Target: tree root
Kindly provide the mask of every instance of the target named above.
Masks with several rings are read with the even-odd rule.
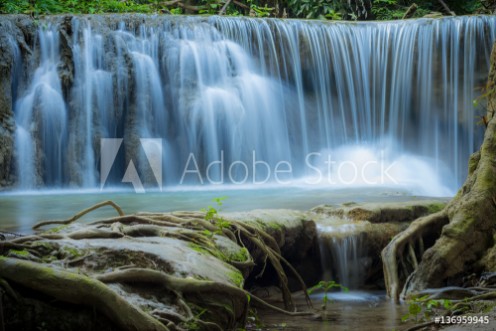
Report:
[[[443,226],[448,223],[448,219],[445,213],[442,211],[437,213],[420,218],[412,223],[406,230],[398,234],[384,249],[381,254],[382,256],[386,287],[389,297],[397,301],[399,300],[399,295],[405,281],[400,281],[398,265],[403,265],[405,278],[409,274],[406,268],[404,260],[402,257],[404,249],[408,245],[409,254],[411,258],[414,271],[418,266],[414,248],[414,242],[419,241],[420,252],[425,250],[423,236],[425,232],[431,233],[436,232],[440,233]]]
[[[201,280],[180,278],[169,275],[162,272],[149,269],[134,268],[120,271],[112,272],[97,276],[96,279],[106,283],[116,282],[121,283],[133,282],[154,283],[165,287],[170,290],[178,291],[182,293],[203,293],[207,292],[220,293],[224,293],[227,295],[245,299],[248,304],[248,298],[268,308],[290,316],[301,316],[312,315],[312,312],[291,312],[272,305],[242,289],[237,287],[216,282]]]
[[[132,331],[143,329],[147,330],[168,331],[169,329],[154,318],[147,314],[137,307],[129,303],[102,283],[92,278],[66,271],[44,266],[37,263],[10,258],[0,257],[0,277],[34,290],[51,296],[59,300],[75,304],[81,304],[95,307],[122,329]]]
[[[224,293],[225,295],[247,299],[246,292],[243,290],[234,286],[212,281],[180,278],[172,276],[156,270],[139,268],[133,268],[120,271],[112,272],[96,276],[97,279],[104,283],[119,282],[119,283],[132,282],[155,283],[161,285],[170,290],[174,290],[183,293],[200,293],[209,292]]]
[[[46,221],[38,223],[32,227],[34,230],[38,229],[41,227],[48,225],[60,224],[61,225],[66,225],[70,224],[74,222],[85,215],[95,210],[105,206],[110,206],[114,208],[120,216],[124,216],[125,215],[121,208],[116,204],[112,201],[104,201],[81,211],[69,219],[68,220],[60,221]]]
[[[430,321],[428,322],[422,323],[408,328],[402,331],[413,331],[420,330],[435,324],[435,322],[434,321]]]
[[[19,301],[19,299],[15,291],[14,291],[6,280],[2,278],[0,278],[0,287],[2,287],[9,296],[15,301]]]
[[[161,236],[180,237],[176,234],[164,232],[162,228],[164,226],[178,227],[179,226],[196,230],[205,230],[216,233],[220,229],[212,223],[204,219],[205,213],[185,212],[177,212],[172,214],[150,213],[142,213],[98,221],[90,223],[96,225],[112,224],[118,222],[124,224],[135,224],[133,227],[121,228],[121,232],[126,235],[135,236]],[[306,291],[306,286],[301,277],[297,272],[282,256],[279,247],[273,238],[264,231],[252,225],[229,220],[230,225],[235,231],[223,228],[221,233],[231,240],[244,247],[243,239],[250,242],[263,252],[264,252],[275,269],[278,275],[280,283],[280,287],[287,310],[294,310],[295,308],[289,288],[287,277],[281,263],[282,262],[290,269],[300,283],[305,295],[308,304],[311,306],[311,302]],[[201,237],[195,234],[183,234],[187,236],[192,236],[195,238],[180,238],[190,241],[201,244],[208,250],[209,242],[205,242]],[[253,263],[252,259],[242,264],[242,268],[249,268]],[[240,266],[238,261],[229,261],[234,266]],[[238,232],[238,239],[233,233]],[[142,224],[147,224],[150,226],[146,227]]]
[[[32,229],[38,229],[49,224],[69,225],[92,211],[105,206],[111,206],[118,212],[119,216],[92,222],[87,227],[68,233],[44,233],[14,239],[4,243],[10,248],[20,247],[31,250],[30,242],[56,240],[108,239],[126,237],[170,237],[194,243],[218,257],[219,253],[211,234],[222,235],[242,247],[247,243],[263,254],[272,265],[277,273],[285,307],[284,309],[274,306],[251,294],[245,290],[232,285],[211,281],[174,277],[163,272],[130,265],[105,274],[93,275],[93,278],[47,267],[37,263],[9,258],[0,257],[0,276],[14,282],[52,296],[59,300],[79,304],[94,305],[101,308],[102,312],[123,329],[130,329],[139,324],[141,329],[154,330],[183,330],[181,325],[191,323],[199,324],[204,329],[221,330],[220,325],[199,320],[193,313],[182,297],[183,294],[213,293],[235,298],[237,302],[244,303],[244,316],[248,309],[249,299],[268,308],[290,316],[312,315],[312,312],[297,312],[289,289],[287,276],[284,267],[288,268],[300,283],[310,308],[311,304],[304,282],[299,274],[283,256],[275,239],[257,226],[232,220],[224,220],[227,226],[220,226],[219,219],[205,220],[205,213],[194,212],[156,213],[142,213],[131,215],[125,215],[120,207],[111,201],[105,201],[84,210],[69,219],[61,221],[47,221],[36,224]],[[178,304],[187,315],[180,318],[166,313],[162,314],[156,313],[155,318],[146,314],[138,308],[128,303],[109,288],[103,283],[137,283],[156,284],[175,294]],[[245,261],[226,261],[247,275],[247,271],[255,265],[251,252]],[[84,262],[92,253],[64,261],[64,265],[74,265]],[[23,277],[15,278],[13,273],[22,273]],[[39,248],[45,249],[42,244]],[[32,278],[27,277],[32,274]],[[46,283],[46,287],[41,286]]]

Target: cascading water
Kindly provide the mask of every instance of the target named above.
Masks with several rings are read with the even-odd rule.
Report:
[[[21,188],[31,188],[37,181],[38,176],[43,179],[43,184],[49,186],[62,184],[63,165],[67,132],[67,112],[61,89],[61,84],[58,73],[58,65],[60,61],[58,30],[53,26],[39,31],[40,64],[33,74],[32,82],[25,93],[16,103],[15,110],[16,132],[15,140],[18,159],[19,184]]]
[[[363,232],[365,231],[361,225],[346,223],[348,224],[338,224],[330,226],[319,226],[318,229],[322,268],[324,272],[323,280],[333,280],[342,285],[352,289],[356,289],[365,284],[367,269],[370,263],[370,259],[367,255],[367,251],[364,243]]]
[[[40,25],[34,55],[29,60],[34,73],[26,75],[30,84],[19,84],[15,109],[18,180],[20,188],[80,186],[97,187],[100,165],[100,138],[123,138],[125,151],[116,156],[114,170],[108,178],[106,185],[119,184],[130,160],[135,161],[139,175],[151,172],[139,139],[162,138],[164,185],[193,184],[291,182],[319,183],[328,187],[357,183],[361,185],[420,185],[419,193],[431,195],[450,195],[465,178],[467,157],[480,145],[484,129],[477,126],[472,102],[486,79],[491,45],[495,39],[496,17],[460,17],[436,20],[427,19],[379,23],[337,23],[243,18],[157,17],[98,18],[72,18],[69,44],[59,42],[59,31],[64,25],[56,18],[49,24]],[[68,84],[59,77],[63,66],[73,66]],[[384,169],[390,170],[384,182]]]

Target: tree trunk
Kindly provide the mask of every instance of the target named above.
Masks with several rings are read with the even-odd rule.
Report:
[[[495,238],[496,228],[496,120],[493,115],[496,108],[496,43],[491,56],[491,67],[486,94],[488,105],[486,118],[487,126],[483,143],[479,151],[473,154],[469,161],[469,174],[465,183],[451,202],[440,213],[415,221],[408,229],[396,236],[382,252],[386,285],[389,295],[394,299],[404,298],[410,294],[428,288],[435,288],[450,285],[463,285],[463,276],[484,271],[495,271],[496,263],[492,257],[496,256]],[[439,226],[443,226],[441,231],[435,231]]]

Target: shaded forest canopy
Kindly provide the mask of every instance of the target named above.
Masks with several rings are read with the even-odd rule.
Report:
[[[24,14],[37,15],[70,13],[75,14],[120,13],[157,13],[214,15],[212,14],[239,16],[274,17],[344,20],[386,20],[439,15],[494,14],[496,9],[496,0],[469,0],[465,1],[453,0],[166,0],[23,0],[3,0],[0,4],[0,14]]]

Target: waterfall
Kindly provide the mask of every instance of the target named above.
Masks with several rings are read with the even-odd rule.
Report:
[[[468,156],[480,146],[484,129],[476,124],[478,115],[472,104],[486,80],[491,46],[495,39],[496,17],[482,16],[383,22],[351,23],[247,18],[147,16],[74,17],[70,23],[69,43],[59,43],[60,31],[67,28],[59,18],[48,18],[47,24],[40,24],[32,57],[26,56],[25,81],[15,91],[16,155],[18,181],[20,188],[51,187],[98,187],[101,160],[100,143],[102,138],[124,139],[122,150],[118,153],[105,186],[119,185],[129,162],[135,163],[139,176],[152,187],[155,178],[163,178],[165,186],[211,184],[297,183],[303,181],[328,187],[351,184],[417,187],[416,193],[431,195],[451,195],[466,178]],[[163,174],[153,177],[140,139],[162,139]],[[68,60],[73,67],[70,83],[60,82],[61,68]],[[392,171],[384,181],[384,168]]]
[[[37,173],[43,178],[43,183],[48,186],[55,185],[61,185],[65,140],[67,133],[67,112],[61,89],[61,83],[57,71],[60,60],[58,49],[59,45],[58,31],[53,25],[46,29],[40,30],[39,35],[40,43],[39,47],[40,57],[40,63],[34,74],[27,90],[20,99],[16,101],[15,110],[16,131],[15,136],[15,145],[18,155],[19,184],[21,188],[31,188],[36,182]]]
[[[356,224],[337,224],[330,226],[319,226],[319,242],[322,267],[324,272],[323,279],[336,281],[338,283],[351,289],[357,289],[365,283],[367,268],[370,261],[367,255],[367,251],[363,241],[363,226],[360,232],[361,226]]]

